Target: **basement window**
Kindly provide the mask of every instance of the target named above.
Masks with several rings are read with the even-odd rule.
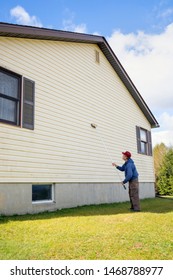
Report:
[[[32,202],[35,203],[42,203],[53,202],[54,200],[54,186],[51,184],[40,184],[38,185],[32,185]]]
[[[151,136],[151,132],[143,128],[136,126],[136,133],[137,143],[137,147],[138,153],[150,156],[152,156],[152,147]]]
[[[8,70],[0,67],[0,122],[13,125],[18,126],[29,129],[34,129],[34,95],[35,83],[32,81],[18,74]]]

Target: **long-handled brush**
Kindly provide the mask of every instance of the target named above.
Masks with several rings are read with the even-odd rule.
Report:
[[[99,131],[100,130],[96,130],[99,136],[100,140],[101,141],[103,145],[107,155],[109,158],[111,162],[112,164],[113,162],[113,161],[107,148],[104,141],[103,140],[103,139]],[[93,123],[91,125],[92,128],[96,129],[97,127],[97,125]],[[121,182],[122,180],[119,173],[117,169],[116,170],[120,180]],[[124,183],[123,186],[125,190],[126,188],[125,184]]]

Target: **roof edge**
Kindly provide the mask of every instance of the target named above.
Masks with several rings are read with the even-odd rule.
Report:
[[[55,41],[56,40],[61,41],[59,40],[68,41],[73,41],[77,42],[77,41],[81,42],[82,41],[86,42],[88,41],[93,43],[95,42],[99,42],[103,41],[103,37],[102,36],[89,34],[73,32],[71,31],[67,31],[52,29],[45,28],[25,25],[13,24],[8,23],[0,22],[0,37],[3,32],[4,36],[15,37],[33,38],[33,39],[37,38],[41,38],[53,40],[53,37]]]

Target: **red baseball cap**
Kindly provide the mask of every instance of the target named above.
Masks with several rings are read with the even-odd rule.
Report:
[[[128,151],[124,152],[121,153],[123,154],[127,157],[130,158],[131,157],[131,153]]]

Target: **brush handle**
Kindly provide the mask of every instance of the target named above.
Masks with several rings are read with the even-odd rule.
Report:
[[[98,130],[97,131],[98,135],[100,139],[100,140],[102,143],[107,155],[111,162],[112,164],[113,162],[113,161],[108,150],[102,137]],[[91,126],[92,127],[96,129],[97,125],[92,123]],[[117,170],[118,175],[121,181],[121,178]],[[126,186],[123,184],[124,189],[126,190]]]

